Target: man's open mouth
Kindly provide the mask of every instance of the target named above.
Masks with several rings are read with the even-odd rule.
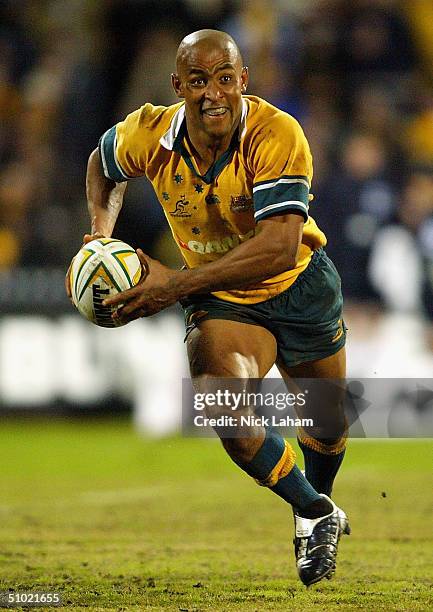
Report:
[[[202,113],[208,116],[215,117],[220,116],[225,114],[228,110],[226,107],[221,107],[217,108],[213,108],[203,109]]]

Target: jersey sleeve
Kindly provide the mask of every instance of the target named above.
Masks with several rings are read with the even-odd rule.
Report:
[[[116,182],[121,182],[145,175],[147,163],[147,155],[149,132],[146,128],[147,123],[146,118],[151,115],[149,103],[126,117],[124,121],[118,123],[104,133],[99,142],[99,150],[105,176]]]
[[[308,218],[309,201],[313,198],[310,194],[310,188],[312,176],[312,159],[308,143],[302,129],[296,120],[289,115],[281,114],[259,130],[253,157],[253,185],[254,215],[256,222],[276,214],[294,212],[301,214],[307,222]]]

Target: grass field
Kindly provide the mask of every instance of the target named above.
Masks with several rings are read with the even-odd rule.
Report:
[[[342,539],[336,577],[305,590],[296,577],[291,541],[293,533],[291,513],[283,501],[257,486],[232,465],[216,441],[177,439],[151,441],[138,437],[127,422],[78,423],[77,422],[4,422],[0,429],[1,498],[0,503],[0,591],[59,591],[69,610],[166,610],[191,611],[340,610],[433,610],[432,582],[433,576],[432,489],[433,441],[353,441],[334,491],[335,500],[350,514],[353,535]]]

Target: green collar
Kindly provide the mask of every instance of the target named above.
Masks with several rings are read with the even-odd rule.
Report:
[[[200,175],[195,168],[190,154],[184,144],[184,139],[187,134],[186,123],[186,119],[184,119],[173,144],[173,150],[181,155],[187,165],[195,175],[205,183],[210,185],[221,172],[225,166],[229,164],[235,151],[238,148],[239,140],[238,128],[234,133],[229,146],[227,150],[212,164],[204,175]]]

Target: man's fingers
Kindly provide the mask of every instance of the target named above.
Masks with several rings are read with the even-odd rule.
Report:
[[[71,288],[70,273],[71,273],[72,263],[71,263],[68,268],[65,278],[65,287],[66,293],[69,299],[71,300],[72,298]]]
[[[130,301],[138,294],[139,290],[137,287],[133,287],[133,288],[123,291],[115,295],[105,298],[102,303],[104,306],[109,305],[115,305],[125,303]]]
[[[142,307],[138,304],[136,305],[132,305],[128,304],[118,309],[111,317],[115,320],[120,320],[124,324],[136,319],[143,317],[147,315],[146,309]]]
[[[136,252],[142,265],[142,266],[144,273],[142,276],[142,280],[144,280],[149,273],[150,271],[150,266],[151,258],[147,255],[140,249],[138,248]]]
[[[145,310],[141,301],[138,297],[129,301],[123,306],[117,310],[116,314],[122,319],[128,317],[136,311]],[[142,316],[140,313],[138,316]]]
[[[98,232],[94,234],[85,234],[83,238],[83,244],[86,244],[96,239],[106,237],[101,233]]]

